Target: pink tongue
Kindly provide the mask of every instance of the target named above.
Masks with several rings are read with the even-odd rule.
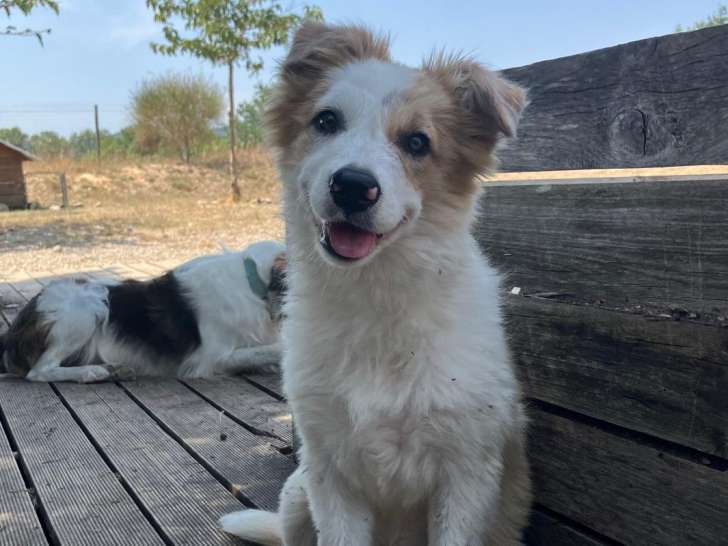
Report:
[[[333,223],[328,227],[329,240],[332,247],[337,254],[343,257],[353,259],[357,259],[365,257],[371,253],[376,243],[376,234],[358,228],[348,223]]]

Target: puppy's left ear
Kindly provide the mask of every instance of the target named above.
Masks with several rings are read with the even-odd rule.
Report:
[[[470,59],[459,57],[450,57],[440,54],[432,57],[425,65],[425,70],[433,74],[452,95],[466,117],[464,126],[473,139],[494,143],[500,136],[509,137],[515,136],[521,114],[528,103],[526,90]]]

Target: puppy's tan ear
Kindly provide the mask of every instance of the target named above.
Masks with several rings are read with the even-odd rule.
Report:
[[[499,136],[514,137],[521,115],[528,102],[526,90],[470,59],[437,54],[432,56],[426,63],[424,68],[435,76],[453,96],[457,104],[469,119],[466,125],[471,137],[475,139],[494,142]]]
[[[282,67],[284,74],[294,75],[300,77],[319,78],[323,76],[326,71],[353,61],[374,58],[382,60],[389,60],[389,41],[387,37],[380,37],[376,36],[366,28],[357,26],[334,26],[312,21],[307,21],[302,24],[294,35],[291,47]]]
[[[290,146],[305,125],[309,122],[314,113],[310,108],[317,94],[323,92],[327,74],[331,70],[355,61],[373,58],[383,60],[389,60],[388,38],[376,36],[366,29],[358,26],[332,26],[317,22],[309,21],[303,23],[294,35],[289,52],[279,69],[279,78],[267,108],[266,121],[269,142],[274,148],[283,149]]]

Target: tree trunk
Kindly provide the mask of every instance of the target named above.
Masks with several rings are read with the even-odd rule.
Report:
[[[241,198],[241,193],[238,181],[238,170],[236,154],[236,138],[234,92],[234,85],[233,81],[234,69],[234,64],[231,60],[228,64],[228,80],[229,102],[229,126],[228,130],[230,149],[230,165],[232,198],[234,202],[239,202]]]

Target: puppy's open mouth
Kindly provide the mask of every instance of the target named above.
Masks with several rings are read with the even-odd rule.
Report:
[[[321,233],[321,244],[328,253],[337,258],[349,261],[356,261],[367,257],[372,254],[379,243],[389,238],[397,229],[399,225],[387,233],[378,233],[364,229],[347,222],[324,222],[320,225]]]

